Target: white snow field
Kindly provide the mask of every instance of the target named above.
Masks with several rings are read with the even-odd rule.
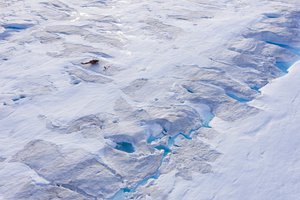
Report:
[[[97,200],[101,199],[116,200],[136,199],[143,200],[296,200],[300,198],[300,123],[300,63],[296,63],[300,58],[300,0],[160,0],[154,1],[138,0],[132,1],[96,0],[0,0],[0,200]],[[97,58],[98,64],[81,64]]]

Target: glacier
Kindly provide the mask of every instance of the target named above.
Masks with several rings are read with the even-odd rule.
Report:
[[[72,200],[95,199],[121,200],[132,199],[160,200],[171,199],[201,200],[268,199],[280,200],[297,199],[300,194],[299,153],[299,126],[300,92],[299,88],[300,26],[300,2],[296,0],[200,0],[178,1],[52,0],[0,0],[0,200],[30,199],[68,199]],[[94,59],[99,62],[92,64],[82,64]]]

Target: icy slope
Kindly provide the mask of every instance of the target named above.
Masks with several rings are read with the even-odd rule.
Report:
[[[299,59],[300,40],[299,35],[299,23],[300,13],[297,1],[203,1],[93,1],[82,0],[18,1],[0,1],[0,132],[0,194],[3,199],[107,199],[141,198],[167,199],[172,186],[159,188],[162,192],[153,194],[151,185],[171,174],[186,180],[193,179],[193,173],[212,173],[214,162],[222,154],[211,141],[214,136],[219,134],[216,130],[219,125],[209,124],[214,117],[229,123],[259,115],[265,112],[258,107],[247,103],[260,95],[259,89],[272,80],[286,74],[289,66]],[[94,58],[101,59],[98,65],[86,65],[80,64]]]
[[[299,85],[300,69],[300,62],[292,67],[287,76],[278,79],[262,89],[262,95],[250,104],[264,111],[259,114],[246,119],[228,123],[216,118],[212,123],[213,127],[221,133],[210,143],[217,145],[218,150],[223,154],[214,164],[214,173],[205,174],[193,173],[193,180],[186,180],[179,178],[174,178],[173,174],[167,174],[161,177],[152,187],[153,193],[158,189],[167,191],[168,187],[173,188],[168,196],[168,199],[191,199],[204,200],[208,199],[221,200],[225,199],[236,200],[253,200],[270,199],[275,200],[298,199],[300,194],[299,189],[300,180],[299,161],[300,150],[299,143],[300,139],[299,132],[300,126],[299,122],[300,116],[300,89]],[[151,187],[144,191],[149,192]]]

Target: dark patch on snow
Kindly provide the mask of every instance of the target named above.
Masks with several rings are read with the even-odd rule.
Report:
[[[296,55],[300,56],[300,49],[298,48],[296,48],[292,46],[285,44],[275,42],[269,41],[264,41],[269,44],[275,45],[288,50]]]
[[[19,32],[28,28],[32,27],[34,25],[32,24],[21,24],[13,23],[11,24],[3,24],[2,26],[5,30],[4,32],[0,33],[0,40],[4,40],[11,35],[11,33],[15,32]]]
[[[18,31],[24,30],[33,26],[33,24],[21,24],[14,23],[10,24],[5,24],[1,26],[7,30]]]
[[[184,85],[182,86],[185,90],[186,88],[186,91],[190,93],[194,93],[193,89],[190,87]]]
[[[264,15],[268,18],[278,18],[282,16],[278,13],[265,13]]]
[[[245,103],[250,101],[250,99],[248,99],[241,97],[234,93],[229,91],[228,92],[227,90],[226,95],[235,100],[241,103]]]
[[[135,148],[134,147],[131,143],[127,142],[116,142],[116,146],[115,149],[129,153],[131,153],[135,152]]]
[[[12,100],[13,101],[15,102],[25,98],[27,97],[24,95],[18,95],[20,96],[13,97]]]

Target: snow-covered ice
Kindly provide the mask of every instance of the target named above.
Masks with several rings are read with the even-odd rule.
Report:
[[[112,199],[271,199],[298,199],[300,185],[298,135],[299,107],[299,64],[294,64],[300,58],[300,2],[296,0],[228,0],[150,1],[35,0],[0,1],[0,199]],[[97,58],[97,64],[81,64]]]
[[[247,200],[276,199],[282,200],[299,198],[300,170],[299,171],[300,162],[299,158],[300,150],[299,143],[300,93],[300,62],[292,67],[287,76],[277,79],[262,89],[262,95],[250,104],[264,111],[250,118],[229,123],[217,118],[213,120],[212,125],[220,134],[210,141],[222,155],[213,165],[214,172],[207,174],[194,173],[192,181],[180,178],[174,179],[174,175],[171,173],[164,175],[152,188],[154,194],[156,190],[167,191],[171,187],[172,189],[168,195],[168,199],[198,199],[200,200],[213,199],[219,200],[226,199],[236,200],[243,199]]]

